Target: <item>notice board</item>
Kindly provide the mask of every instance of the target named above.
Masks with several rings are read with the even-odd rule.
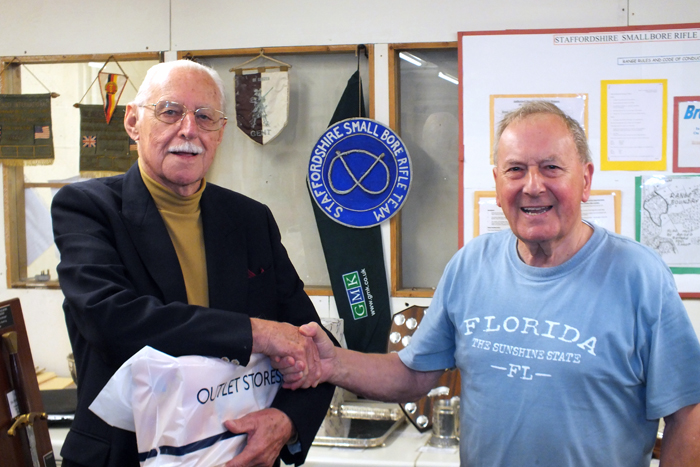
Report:
[[[621,192],[621,234],[636,239],[640,206],[636,201],[638,180],[700,171],[700,110],[696,122],[686,117],[700,106],[700,23],[686,24],[580,29],[516,30],[459,32],[460,88],[460,177],[460,247],[474,236],[474,193],[494,190],[491,153],[494,128],[503,113],[527,100],[546,99],[555,103],[583,125],[586,131],[595,167],[592,189]],[[679,290],[686,296],[700,296],[700,254],[697,268],[684,268],[682,273],[674,273]],[[700,223],[688,233],[700,242]]]

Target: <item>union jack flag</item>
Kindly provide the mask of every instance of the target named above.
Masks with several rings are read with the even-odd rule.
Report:
[[[83,136],[82,141],[82,146],[85,147],[96,147],[96,136]]]

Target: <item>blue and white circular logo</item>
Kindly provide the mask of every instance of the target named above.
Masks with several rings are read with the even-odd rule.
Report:
[[[409,155],[403,142],[391,129],[374,120],[363,118],[353,118],[338,122],[327,129],[313,148],[308,169],[308,181],[313,198],[324,213],[337,222],[350,227],[365,228],[374,226],[390,218],[399,211],[407,197],[412,179],[412,169]]]

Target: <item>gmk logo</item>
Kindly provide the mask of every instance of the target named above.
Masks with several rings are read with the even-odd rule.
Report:
[[[343,278],[345,289],[347,293],[353,316],[355,320],[367,317],[367,307],[360,279],[358,272],[356,270],[355,272],[347,273],[342,276]]]
[[[697,108],[693,105],[688,105],[686,112],[684,116],[684,119],[691,119],[695,118],[700,119],[700,108]]]

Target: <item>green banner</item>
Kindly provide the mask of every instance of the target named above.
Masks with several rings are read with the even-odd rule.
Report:
[[[344,333],[348,348],[368,353],[386,353],[391,322],[391,311],[380,226],[365,228],[352,228],[336,222],[321,211],[316,202],[311,199],[311,203],[314,213],[331,281],[331,285],[339,315],[344,321]],[[350,78],[329,125],[348,118],[366,116],[359,71]]]
[[[9,165],[48,165],[52,163],[54,158],[53,136],[51,116],[51,99],[50,94],[9,94],[0,96],[0,161]]]
[[[106,122],[103,105],[80,105],[81,120],[80,131],[80,172],[83,177],[95,177],[106,176],[126,172],[137,159],[138,155],[135,142],[128,135],[124,127],[125,106],[117,106],[109,123]]]

